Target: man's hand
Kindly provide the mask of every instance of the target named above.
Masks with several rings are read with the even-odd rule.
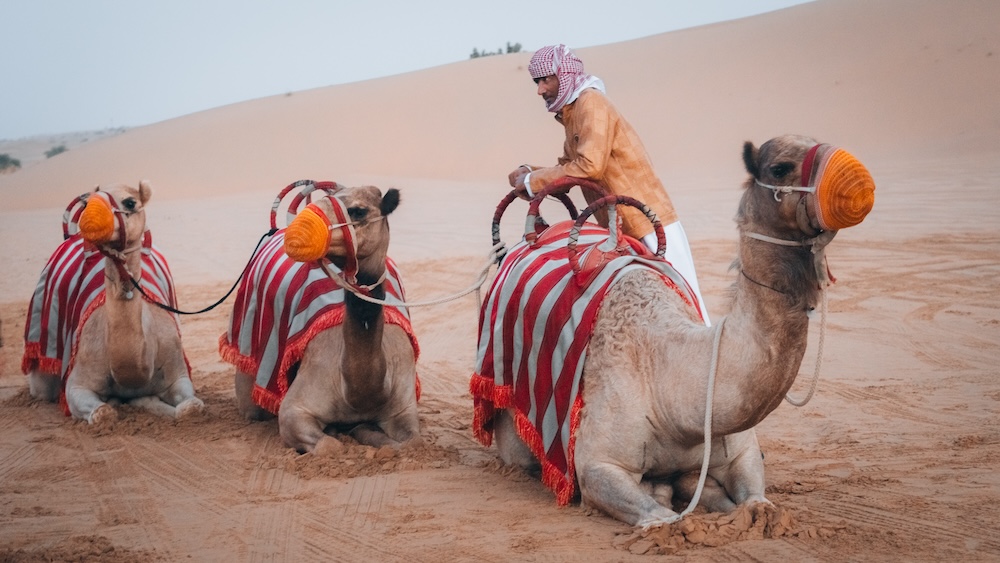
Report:
[[[526,166],[522,165],[510,173],[508,177],[510,185],[514,188],[519,198],[528,201],[531,199],[524,184],[524,179],[530,171]]]
[[[527,166],[521,165],[509,174],[508,178],[510,186],[516,188],[520,185],[523,185],[523,178],[526,174],[530,172]]]

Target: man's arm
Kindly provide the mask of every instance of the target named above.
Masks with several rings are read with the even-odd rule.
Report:
[[[604,176],[611,152],[615,121],[605,98],[597,92],[588,92],[581,95],[573,105],[572,123],[567,125],[574,131],[576,144],[575,151],[571,151],[569,146],[564,147],[564,155],[557,166],[536,169],[530,174],[531,190],[536,192],[557,179],[566,176],[585,178],[600,181]],[[576,153],[571,157],[572,152]]]

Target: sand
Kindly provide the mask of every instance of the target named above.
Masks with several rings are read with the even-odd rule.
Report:
[[[399,265],[410,299],[427,300],[456,292],[472,283],[489,250],[492,211],[506,193],[505,174],[520,162],[549,162],[557,155],[561,132],[542,108],[524,71],[528,55],[490,57],[374,81],[254,100],[146,126],[81,144],[0,179],[3,280],[0,289],[0,560],[173,561],[383,561],[556,560],[645,561],[658,552],[665,560],[987,561],[1000,559],[1000,474],[1000,285],[1000,97],[994,94],[1000,71],[1000,6],[988,1],[938,2],[824,0],[752,18],[584,50],[579,53],[641,132],[678,209],[690,239],[703,294],[714,319],[726,314],[736,242],[732,219],[745,177],[739,158],[741,144],[792,131],[846,147],[868,166],[877,182],[876,207],[863,225],[840,232],[827,251],[833,275],[819,384],[815,398],[801,410],[783,403],[757,428],[766,463],[767,496],[777,507],[771,514],[693,514],[683,530],[641,532],[577,503],[559,509],[549,491],[530,476],[500,465],[495,449],[482,447],[471,436],[472,401],[467,388],[475,357],[477,296],[410,310],[420,347],[422,448],[389,453],[354,445],[336,459],[301,456],[282,446],[275,422],[245,422],[235,412],[231,367],[217,353],[233,299],[207,313],[181,318],[183,338],[205,414],[178,423],[122,406],[119,421],[99,428],[65,418],[56,406],[31,400],[20,368],[25,312],[40,270],[61,239],[61,211],[74,196],[101,182],[153,182],[148,224],[171,264],[182,309],[200,309],[226,294],[267,226],[271,200],[286,183],[303,178],[401,188],[404,202],[392,217],[391,255]],[[803,394],[819,353],[817,319],[794,393]],[[516,201],[504,217],[503,239],[518,241],[526,205]],[[484,90],[458,93],[440,85],[458,83]]]

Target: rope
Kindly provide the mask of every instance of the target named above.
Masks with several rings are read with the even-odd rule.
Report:
[[[707,476],[707,472],[711,454],[712,425],[714,390],[715,381],[718,363],[720,343],[724,325],[727,317],[723,317],[716,326],[713,344],[712,359],[708,377],[704,424],[704,443],[703,458],[698,482],[695,492],[688,506],[679,514],[664,522],[657,522],[644,527],[647,529],[652,526],[664,523],[670,524],[682,519],[696,508],[699,502]]]
[[[214,303],[198,311],[182,311],[168,305],[159,302],[149,297],[142,288],[139,282],[129,276],[129,279],[134,287],[152,304],[162,309],[175,314],[186,315],[194,315],[204,313],[213,309],[225,301],[232,293],[246,274],[249,269],[258,250],[263,241],[275,233],[278,229],[271,229],[260,238],[252,253],[250,258],[240,275],[226,294]]]
[[[785,398],[786,401],[796,407],[803,407],[811,400],[817,388],[820,370],[823,354],[826,326],[827,298],[827,293],[825,289],[821,291],[822,296],[820,333],[818,346],[818,350],[814,372],[810,383],[810,387],[805,397],[801,399],[794,399],[790,393],[786,393]]]
[[[325,262],[320,261],[320,265],[324,272],[336,283],[362,300],[375,304],[402,307],[416,307],[436,305],[458,299],[474,291],[479,290],[488,277],[490,269],[505,253],[505,245],[502,241],[492,247],[480,272],[475,282],[466,288],[455,294],[435,299],[424,301],[388,302],[384,300],[374,298],[365,294],[362,288],[358,288],[346,282],[341,276],[329,269]]]

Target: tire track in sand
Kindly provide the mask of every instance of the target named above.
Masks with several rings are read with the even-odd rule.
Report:
[[[924,537],[934,541],[946,540],[957,546],[975,546],[977,553],[1000,555],[1000,541],[995,534],[995,530],[984,526],[970,526],[963,524],[956,524],[948,520],[923,518],[918,515],[912,517],[901,511],[893,512],[865,504],[866,499],[857,499],[849,502],[843,500],[844,495],[835,491],[816,490],[814,494],[825,499],[823,504],[826,517],[833,519],[842,518],[860,527],[884,531],[902,531],[905,537]]]
[[[245,497],[246,501],[241,528],[246,534],[240,534],[243,541],[240,560],[250,562],[299,561],[304,560],[300,551],[301,542],[298,510],[304,505],[297,497],[302,484],[297,476],[280,468],[268,467],[265,462],[267,457],[281,446],[279,435],[262,431],[257,433],[249,448],[256,461],[247,479]]]
[[[116,527],[116,543],[126,544],[134,549],[154,551],[165,545],[174,545],[174,539],[160,510],[160,499],[149,490],[147,478],[140,472],[128,450],[134,446],[134,441],[128,437],[102,437],[100,441],[95,439],[90,428],[74,431],[86,463],[80,464],[84,482],[89,482],[94,493],[92,501],[97,503],[97,519],[103,527]]]

